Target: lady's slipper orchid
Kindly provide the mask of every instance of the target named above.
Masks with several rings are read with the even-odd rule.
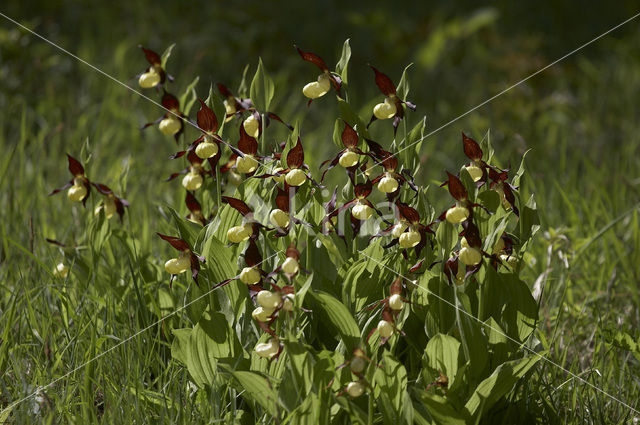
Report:
[[[278,293],[273,292],[266,290],[261,290],[256,296],[256,301],[260,306],[264,308],[273,310],[277,308],[280,304],[282,300],[282,296]]]
[[[345,127],[341,135],[341,138],[344,148],[332,159],[324,161],[320,166],[321,169],[325,164],[329,164],[327,168],[322,174],[321,181],[323,181],[327,172],[338,164],[345,168],[352,183],[355,181],[355,172],[359,163],[360,156],[364,156],[366,154],[358,148],[359,137],[356,131],[345,121]]]
[[[413,178],[407,170],[402,170],[409,178],[404,175],[397,172],[398,166],[398,161],[396,156],[390,152],[383,149],[381,145],[371,140],[365,139],[370,151],[369,155],[376,159],[378,164],[382,165],[386,172],[374,178],[372,183],[377,185],[378,190],[386,194],[389,201],[392,201],[401,193],[397,190],[405,183],[417,194],[418,190],[413,182]]]
[[[172,94],[165,92],[162,98],[161,103],[162,107],[167,111],[164,115],[154,122],[145,124],[142,128],[143,129],[153,125],[158,124],[160,131],[167,135],[173,135],[177,144],[181,134],[184,132],[184,121],[188,119],[180,110],[180,104],[178,99]]]
[[[190,166],[177,173],[173,173],[166,181],[172,180],[181,175],[183,175],[182,184],[185,189],[189,191],[194,191],[198,189],[202,186],[204,179],[207,175],[212,175],[212,171],[206,171],[203,166],[203,160],[196,154],[195,150],[190,150],[187,155],[187,159],[190,163]]]
[[[249,286],[250,289],[256,289],[259,293],[262,289],[262,284],[263,276],[267,274],[259,267],[262,263],[262,257],[254,239],[250,239],[247,247],[244,253],[244,259],[246,266],[241,270],[240,274],[216,284],[212,289],[227,285],[229,283],[235,280],[239,280]]]
[[[176,275],[184,272],[190,269],[192,273],[192,277],[195,283],[198,284],[197,278],[200,270],[200,262],[205,262],[205,258],[197,255],[192,251],[188,243],[182,239],[157,233],[158,236],[169,243],[174,248],[180,252],[180,256],[169,260],[165,263],[165,270],[171,274],[170,287]]]
[[[321,73],[316,80],[305,85],[302,91],[305,97],[309,98],[308,105],[315,99],[319,98],[325,95],[331,88],[332,85],[339,96],[342,83],[341,78],[335,74],[331,73],[324,60],[317,55],[311,52],[306,52],[295,46],[302,59],[315,65],[320,69]]]
[[[279,343],[276,338],[271,338],[265,343],[260,343],[255,346],[254,350],[258,356],[270,359],[277,355],[281,348]]]
[[[364,384],[359,381],[352,381],[347,385],[346,390],[350,397],[357,398],[364,394],[366,388]]]
[[[252,313],[252,315],[253,319],[259,322],[267,322],[272,319],[271,318],[271,317],[275,310],[274,309],[270,309],[263,307],[259,307],[255,308]]]
[[[220,83],[217,83],[217,87],[223,99],[223,103],[225,107],[226,114],[225,121],[226,122],[230,121],[235,116],[241,116],[242,112],[243,112],[253,107],[253,105],[250,99],[243,99],[235,96],[227,87]]]
[[[103,210],[107,219],[110,219],[116,212],[122,221],[125,211],[125,207],[130,206],[127,200],[117,197],[109,187],[105,185],[97,183],[91,183],[105,198],[101,204],[96,209],[96,214],[99,214],[100,210]]]
[[[506,210],[512,210],[519,217],[519,211],[515,203],[515,197],[513,191],[518,189],[507,182],[508,176],[508,170],[499,170],[492,167],[489,170],[489,176],[492,181],[490,185],[490,188],[494,189],[499,195],[501,199],[503,208]]]
[[[473,139],[462,133],[463,148],[465,155],[472,161],[464,166],[473,181],[481,185],[487,180],[487,169],[489,166],[482,160],[483,152],[478,143]]]
[[[138,46],[143,50],[146,59],[150,65],[145,72],[139,75],[138,81],[141,88],[152,88],[164,84],[166,79],[173,82],[173,77],[167,74],[166,73],[162,66],[162,59],[160,55],[153,50],[147,49],[142,46]]]
[[[249,206],[241,200],[232,197],[224,196],[220,199],[229,205],[243,216],[243,222],[241,225],[230,228],[227,233],[227,236],[230,242],[235,243],[239,243],[250,238],[252,239],[256,239],[260,228],[265,227],[253,219],[253,212]]]
[[[401,99],[397,96],[395,85],[389,77],[374,67],[369,65],[375,74],[375,82],[379,89],[385,97],[384,101],[376,105],[373,110],[373,113],[368,126],[377,119],[382,120],[394,118],[393,123],[394,135],[399,123],[404,117],[404,106],[414,111],[416,110],[416,106],[412,103]]]
[[[86,177],[84,168],[78,160],[67,154],[68,162],[68,169],[74,177],[67,184],[60,188],[54,190],[48,195],[50,196],[62,191],[68,189],[67,195],[70,200],[74,202],[81,202],[85,205],[90,193],[92,182]]]
[[[466,223],[472,220],[473,213],[472,208],[475,207],[486,209],[485,207],[479,204],[470,202],[468,198],[468,194],[467,190],[462,182],[458,177],[447,172],[448,177],[448,181],[443,184],[448,186],[449,192],[454,199],[456,199],[456,203],[439,216],[440,221],[446,220],[452,224]]]

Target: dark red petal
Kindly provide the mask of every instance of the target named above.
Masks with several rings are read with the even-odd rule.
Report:
[[[179,111],[179,100],[173,95],[167,92],[165,92],[163,96],[161,101],[161,105],[165,108],[171,111]]]
[[[67,153],[68,161],[68,168],[72,175],[75,176],[84,176],[85,172],[84,168],[80,162],[76,159],[68,154]]]
[[[221,94],[225,99],[230,97],[234,97],[232,92],[224,85],[222,83],[218,83],[216,84],[218,89]]]
[[[103,184],[97,183],[92,183],[92,184],[101,194],[106,195],[113,194],[113,191],[107,186]]]
[[[396,93],[396,88],[394,84],[390,78],[386,75],[371,65],[368,66],[374,71],[375,75],[375,80],[376,84],[382,93],[386,96],[395,95]]]
[[[473,139],[469,137],[462,133],[463,148],[466,156],[473,161],[480,161],[482,158],[483,152],[478,143]]]
[[[201,205],[194,195],[191,192],[187,191],[186,194],[185,203],[189,210],[193,213],[197,212],[202,210]]]
[[[182,251],[191,251],[189,246],[187,242],[180,238],[166,235],[156,232],[157,235],[170,244],[177,250]]]
[[[257,154],[258,148],[258,143],[255,138],[247,134],[244,128],[244,124],[239,126],[240,138],[238,142],[238,148],[245,154],[253,155]]]
[[[200,109],[197,113],[197,123],[199,128],[204,131],[213,133],[217,132],[218,128],[218,121],[214,112],[201,99],[198,99],[201,105]]]
[[[226,196],[222,196],[221,199],[223,202],[228,204],[242,215],[245,216],[252,213],[252,211],[246,203],[236,198]]]
[[[160,65],[161,63],[161,56],[157,53],[156,52],[149,49],[144,48],[142,45],[138,46],[142,49],[148,62],[152,65]]]
[[[287,248],[286,252],[286,256],[289,257],[293,258],[297,261],[299,260],[300,254],[293,243]]]
[[[297,143],[287,154],[287,163],[289,167],[293,169],[296,168],[301,168],[304,162],[304,153],[302,144],[300,138],[298,138]]]
[[[469,246],[476,248],[482,248],[482,241],[480,237],[480,232],[476,225],[470,220],[467,220],[462,223],[464,230],[464,236],[467,241]]]
[[[454,175],[453,175],[447,171],[448,179],[448,189],[452,197],[459,201],[463,201],[467,199],[468,195],[467,191],[460,179]]]
[[[281,189],[280,187],[277,187],[277,192],[275,200],[275,203],[278,208],[279,209],[288,213],[290,209],[290,202],[288,194],[288,185],[285,184],[285,189]]]
[[[398,201],[396,205],[397,205],[398,209],[401,216],[411,223],[418,223],[420,220],[420,216],[417,210],[413,208],[402,202]]]
[[[345,120],[345,127],[342,133],[342,141],[345,147],[350,148],[356,147],[358,143],[359,138],[357,133]]]
[[[245,259],[245,263],[250,267],[254,267],[258,265],[262,262],[262,257],[256,243],[254,239],[250,239],[247,247],[244,254]]]
[[[328,71],[328,68],[324,60],[317,55],[311,52],[305,52],[298,47],[294,45],[294,46],[302,58],[302,59],[315,65],[322,71]]]
[[[356,184],[354,188],[354,193],[357,198],[365,198],[371,193],[372,189],[372,184],[370,180],[368,180],[364,183]]]

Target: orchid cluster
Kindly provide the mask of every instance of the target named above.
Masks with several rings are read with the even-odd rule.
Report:
[[[518,281],[523,249],[534,230],[523,231],[518,186],[521,170],[515,175],[495,164],[489,142],[483,144],[462,133],[462,150],[468,161],[457,171],[448,171],[440,193],[454,199],[438,216],[424,188],[413,179],[423,166],[417,155],[405,155],[424,131],[424,120],[410,134],[406,130],[407,111],[415,111],[417,107],[406,99],[408,89],[373,66],[372,84],[385,96],[372,109],[368,123],[356,114],[346,99],[348,53],[333,71],[319,55],[295,47],[301,58],[319,68],[320,75],[300,89],[309,109],[321,107],[320,99],[332,91],[342,108],[333,130],[338,152],[320,164],[320,179],[305,159],[305,149],[319,142],[268,109],[275,88],[260,64],[247,97],[242,83],[239,96],[219,82],[204,101],[192,88],[180,99],[166,90],[173,78],[165,71],[166,57],[143,47],[149,66],[138,78],[140,88],[158,91],[165,114],[142,128],[154,127],[183,146],[170,159],[185,161],[185,168],[168,176],[168,182],[181,178],[184,219],[176,216],[179,235],[156,234],[178,252],[164,262],[164,269],[170,276],[169,287],[211,293],[209,305],[193,316],[195,321],[223,317],[216,325],[227,330],[228,341],[207,340],[203,347],[218,344],[228,357],[216,358],[212,368],[227,373],[233,367],[266,380],[279,362],[289,362],[303,350],[309,356],[295,362],[320,362],[319,352],[332,350],[330,365],[312,373],[328,373],[324,385],[343,408],[367,393],[371,400],[392,385],[381,383],[380,371],[399,358],[410,358],[412,363],[437,365],[426,372],[412,372],[415,380],[423,385],[424,397],[446,397],[456,382],[479,382],[478,376],[462,378],[462,373],[474,373],[471,367],[448,369],[427,357],[431,341],[467,337],[456,333],[453,316],[438,299],[455,294],[480,322],[490,318],[513,333],[529,323],[509,323],[531,317],[510,310],[487,306],[486,288],[499,282]],[[107,186],[90,182],[79,162],[69,156],[69,169],[74,177],[64,188],[72,201],[85,203],[92,187],[105,197],[100,207],[108,218],[117,212],[121,218],[128,203],[115,195]],[[195,380],[202,379],[187,354],[186,340],[175,338],[174,346]],[[390,128],[373,136],[368,131],[382,125],[375,121],[391,122]],[[329,174],[343,183],[325,191]],[[199,105],[194,122],[189,116],[190,104]],[[404,145],[396,140],[399,128],[407,140]],[[284,125],[273,130],[266,131],[273,120]],[[380,400],[378,409],[387,410],[389,402]],[[250,341],[234,342],[240,333]],[[395,138],[391,141],[379,135],[388,133]],[[190,271],[186,281],[179,277]],[[481,373],[491,372],[485,364]],[[63,266],[57,274],[67,274]]]

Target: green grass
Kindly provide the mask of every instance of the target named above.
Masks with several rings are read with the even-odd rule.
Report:
[[[156,107],[3,22],[0,28],[1,71],[0,102],[0,243],[0,408],[31,393],[144,328],[185,302],[186,279],[177,280],[170,296],[167,277],[161,267],[170,250],[153,232],[173,232],[166,205],[183,207],[177,182],[166,183],[161,180],[182,166],[167,159],[176,145],[153,129],[140,133],[139,125],[160,115]],[[538,339],[551,360],[640,410],[639,356],[616,342],[616,333],[625,332],[638,342],[640,262],[639,204],[640,200],[640,107],[634,94],[640,90],[638,32],[624,31],[560,64],[431,137],[423,145],[424,170],[437,170],[416,177],[423,181],[460,162],[459,135],[461,129],[481,138],[488,132],[500,157],[516,166],[518,156],[531,147],[522,193],[534,193],[542,219],[542,231],[532,249],[524,275],[532,290],[537,279],[543,288]],[[215,423],[234,410],[227,394],[193,392],[186,369],[171,358],[170,329],[193,325],[185,311],[141,334],[13,409],[12,422]],[[411,71],[412,97],[421,109],[408,117],[410,127],[427,113],[428,132],[557,57],[550,48],[538,50],[541,35],[500,31],[500,20],[475,38],[452,41],[447,54],[438,59],[436,72],[419,64]],[[567,375],[564,371],[542,362],[519,390],[528,395],[527,418],[516,418],[511,410],[494,421],[536,420],[541,423],[630,423],[636,416],[625,407]],[[47,198],[48,193],[68,180],[64,152],[86,159],[89,177],[109,185],[133,203],[122,224],[112,219],[109,238],[99,247],[95,242],[101,229],[88,226],[96,197],[91,197],[86,209],[70,204],[64,194]],[[174,41],[166,17],[161,21],[161,36],[151,37],[153,28],[146,22],[135,34],[127,34],[123,25],[114,25],[123,38],[106,43],[94,36],[72,41],[79,55],[102,65],[120,78],[129,79],[145,66],[135,44],[153,42],[158,50]],[[226,47],[219,55],[234,66],[232,70],[215,61],[216,49],[199,51],[182,38],[172,62],[181,90],[198,73],[202,79],[197,91],[205,98],[211,74],[223,76],[232,88],[239,85],[242,63],[257,64],[256,48],[250,40],[238,45],[241,61]],[[323,117],[336,115],[327,98],[306,109],[301,97],[286,97],[276,92],[275,109],[290,121],[302,120],[311,161],[316,166],[334,150],[329,134],[317,128]],[[313,74],[287,45],[284,53],[275,48],[264,51],[266,65],[282,92],[296,92]],[[354,82],[355,102],[369,109],[376,95],[370,82]],[[392,61],[413,61],[415,50],[380,58],[398,79],[402,68]],[[303,37],[332,64],[340,46]],[[68,279],[53,278],[50,270],[63,259],[74,270]],[[358,52],[352,67],[379,60],[372,49]],[[513,60],[504,64],[483,46],[500,46]],[[195,44],[202,47],[211,35],[195,31]],[[90,253],[88,264],[76,264],[76,252]],[[62,250],[44,240],[56,239],[70,247]],[[443,7],[440,25],[454,18]],[[175,32],[189,31],[182,19]],[[274,129],[272,142],[286,134]],[[511,65],[516,56],[520,65],[516,73]],[[144,17],[144,10],[133,10],[132,16]],[[366,34],[375,24],[369,23],[359,34]]]

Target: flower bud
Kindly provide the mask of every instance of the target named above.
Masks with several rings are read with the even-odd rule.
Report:
[[[282,310],[289,312],[293,311],[294,305],[294,301],[295,297],[294,294],[288,293],[290,294],[286,294],[283,298]]]
[[[391,309],[397,311],[402,310],[403,306],[404,306],[404,302],[402,299],[401,295],[397,294],[394,294],[389,297],[388,304]]]
[[[270,320],[270,316],[274,313],[274,309],[270,309],[262,307],[258,307],[253,310],[252,315],[253,319],[260,322],[266,322]]]
[[[69,271],[69,267],[65,265],[65,264],[61,262],[53,269],[53,272],[54,276],[64,279],[68,276]]]
[[[287,183],[291,186],[298,187],[305,183],[307,177],[303,169],[292,169],[286,174],[285,179]]]
[[[83,200],[86,196],[87,195],[87,191],[86,187],[82,184],[74,184],[74,185],[70,187],[67,193],[68,199],[69,199],[74,202],[79,202]]]
[[[250,237],[253,232],[252,228],[250,224],[247,224],[239,226],[234,226],[228,230],[227,235],[228,240],[232,243],[240,243],[246,240]]]
[[[260,343],[256,345],[254,349],[257,355],[264,358],[271,358],[277,354],[279,350],[279,344],[274,338],[270,338],[266,343]]]
[[[446,215],[446,220],[453,224],[457,224],[463,222],[468,218],[470,214],[469,210],[465,207],[457,205],[447,210]]]
[[[299,265],[296,259],[292,257],[287,257],[283,263],[282,266],[282,271],[287,274],[292,275],[298,273],[299,269]]]
[[[365,368],[367,363],[365,359],[359,356],[355,356],[350,360],[349,364],[351,371],[355,374],[359,374],[363,372]]]
[[[187,190],[192,191],[199,189],[202,186],[203,180],[202,176],[197,172],[192,170],[192,171],[183,177],[182,184]]]
[[[471,165],[465,167],[467,171],[470,175],[474,182],[478,181],[482,178],[483,174],[483,170],[475,164],[471,164]]]
[[[210,158],[214,156],[218,153],[219,149],[217,143],[209,142],[205,137],[205,140],[197,145],[195,150],[196,154],[199,158],[204,159]]]
[[[419,232],[413,230],[409,230],[409,231],[402,233],[399,239],[399,243],[400,247],[406,249],[414,247],[419,244],[421,240],[421,236]]]
[[[140,75],[139,80],[139,84],[141,88],[152,88],[159,84],[161,80],[159,73],[152,67],[149,71],[144,73]]]
[[[474,266],[480,263],[482,258],[482,255],[480,250],[476,248],[472,247],[463,247],[459,253],[459,259],[463,264],[467,265]]]
[[[189,269],[190,269],[191,265],[190,255],[181,255],[177,258],[169,259],[165,264],[165,270],[172,275],[176,275],[184,272]]]
[[[397,108],[394,101],[388,97],[387,97],[383,103],[380,103],[375,106],[373,111],[375,118],[382,120],[391,118],[397,113]]]
[[[253,155],[246,154],[244,157],[238,157],[236,161],[236,169],[239,173],[246,174],[250,173],[256,170],[258,166],[258,162]]]
[[[391,231],[392,236],[395,238],[399,238],[408,227],[408,225],[403,220],[395,225],[394,226]]]
[[[271,224],[280,229],[284,229],[288,227],[290,221],[289,214],[282,210],[278,209],[275,209],[271,211],[269,218]]]
[[[256,298],[256,302],[262,307],[268,310],[273,310],[279,306],[282,298],[279,293],[275,293],[267,290],[262,290],[258,292]]]
[[[259,130],[260,124],[253,114],[252,114],[244,120],[243,125],[244,129],[248,135],[254,138],[258,138],[259,134]]]
[[[358,162],[359,156],[357,153],[350,150],[346,150],[343,154],[342,153],[339,159],[339,163],[342,167],[347,168],[351,167],[357,164]]]
[[[174,135],[179,132],[182,127],[181,120],[172,114],[171,114],[159,122],[159,128],[161,132],[167,135]]]
[[[380,320],[377,327],[378,332],[381,337],[385,338],[389,338],[394,333],[394,329],[392,324],[385,320]]]
[[[352,208],[352,214],[354,218],[358,219],[363,221],[368,219],[372,216],[373,212],[373,208],[371,208],[368,204],[359,202]]]
[[[244,267],[240,275],[239,279],[244,283],[248,285],[252,285],[258,283],[261,278],[260,272],[256,269],[251,267]]]
[[[395,192],[398,188],[399,184],[397,180],[388,174],[379,181],[377,186],[380,191],[384,193],[390,193]]]
[[[347,386],[346,391],[351,397],[356,398],[361,396],[365,391],[365,387],[362,383],[358,381],[353,381],[355,382],[350,382]]]

